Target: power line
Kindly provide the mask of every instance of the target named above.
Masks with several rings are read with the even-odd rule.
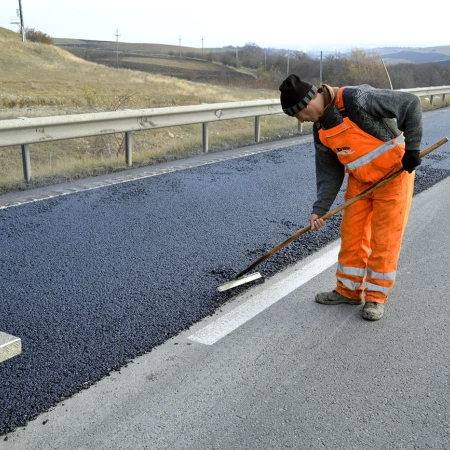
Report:
[[[116,34],[113,35],[116,36],[116,65],[118,69],[118,37],[122,35],[118,34],[118,27],[116,30]]]
[[[22,37],[22,42],[25,42],[26,40],[25,30],[24,25],[23,14],[21,0],[19,0],[20,21],[20,25]]]

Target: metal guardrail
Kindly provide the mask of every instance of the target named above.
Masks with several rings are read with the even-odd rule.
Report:
[[[399,89],[399,91],[408,92],[412,93],[419,97],[429,97],[431,105],[435,96],[442,95],[442,101],[446,100],[445,99],[445,95],[450,93],[450,86],[440,86],[436,87],[429,87],[409,89]]]
[[[255,141],[259,143],[260,135],[260,116],[278,114],[282,112],[279,100],[275,99],[241,102],[235,102],[159,108],[128,110],[99,113],[31,118],[22,117],[15,119],[0,121],[0,147],[21,145],[24,177],[26,181],[31,181],[31,170],[29,144],[117,133],[125,133],[125,160],[128,167],[132,166],[132,132],[148,130],[166,127],[188,125],[201,123],[203,131],[203,152],[208,152],[208,122],[219,121],[240,118],[255,117]]]
[[[84,137],[98,135],[117,133],[149,130],[159,128],[194,124],[248,117],[274,114],[278,114],[282,112],[279,100],[256,100],[258,101],[237,102],[145,109],[125,110],[110,112],[31,118],[21,117],[0,122],[0,147]]]
[[[255,143],[260,141],[260,117],[266,115],[282,114],[279,98],[244,102],[235,102],[159,108],[128,110],[110,112],[33,118],[22,118],[0,121],[0,147],[20,145],[22,150],[22,156],[24,177],[26,181],[31,181],[31,169],[29,144],[117,133],[125,133],[125,161],[127,166],[132,166],[132,133],[147,130],[166,127],[196,124],[202,124],[203,144],[203,151],[208,153],[208,123],[238,118],[255,117]],[[435,95],[442,95],[443,101],[446,94],[450,94],[450,86],[442,86],[401,90],[422,97],[429,97],[431,103]]]

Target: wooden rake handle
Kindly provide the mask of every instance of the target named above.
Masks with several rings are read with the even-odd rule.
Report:
[[[322,216],[322,219],[326,220],[335,215],[357,201],[373,192],[376,189],[384,185],[404,171],[402,167],[401,169],[381,180],[371,187],[334,209]],[[287,239],[269,251],[236,276],[238,278],[244,275],[270,257],[284,247],[311,229],[311,225],[308,225],[295,233]],[[422,158],[430,153],[445,143],[449,140],[446,136],[439,141],[419,154],[420,158]]]

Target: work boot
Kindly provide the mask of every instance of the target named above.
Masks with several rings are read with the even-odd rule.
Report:
[[[375,302],[366,302],[363,309],[362,315],[363,319],[374,321],[379,320],[383,316],[384,310],[384,304],[379,303]]]
[[[333,305],[345,303],[353,305],[360,305],[364,302],[362,300],[358,300],[347,298],[334,290],[330,292],[325,292],[317,294],[315,298],[316,302],[327,305]]]

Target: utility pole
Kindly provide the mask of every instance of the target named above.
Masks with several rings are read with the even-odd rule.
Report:
[[[179,36],[179,57],[181,61],[181,36]]]
[[[236,46],[236,68],[239,68],[238,51],[238,46]]]
[[[203,56],[203,48],[204,48],[203,44],[204,38],[203,37],[201,38],[202,42],[202,58]]]
[[[322,72],[323,68],[322,55],[322,50],[320,53],[320,85],[322,85]]]
[[[118,38],[120,35],[118,33],[118,27],[116,30],[116,34],[113,35],[116,36],[116,66],[118,69],[119,64],[118,63]]]
[[[23,15],[22,8],[21,0],[19,0],[19,4],[20,20],[20,25],[22,38],[22,42],[25,42],[26,40],[25,30],[24,25]]]
[[[287,56],[287,76],[289,76],[289,52],[290,52],[288,49]]]

